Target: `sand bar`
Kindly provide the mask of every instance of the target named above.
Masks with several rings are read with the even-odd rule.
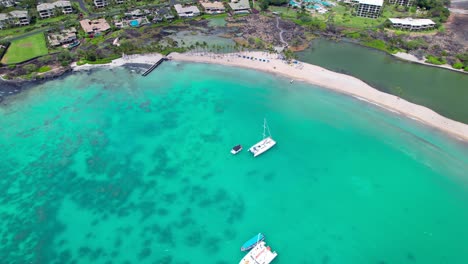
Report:
[[[373,88],[359,79],[351,76],[330,71],[321,67],[301,62],[288,64],[283,60],[279,59],[277,55],[264,52],[243,52],[239,53],[228,54],[194,53],[172,53],[167,56],[171,59],[177,61],[209,63],[248,68],[278,74],[289,78],[306,82],[315,85],[357,97],[360,99],[366,100],[379,106],[399,113],[441,130],[461,140],[468,141],[468,125],[463,123],[452,120],[442,116],[430,109],[426,107],[415,104],[393,95],[385,93]]]

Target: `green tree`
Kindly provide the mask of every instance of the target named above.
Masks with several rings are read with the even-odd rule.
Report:
[[[27,73],[31,73],[36,71],[39,68],[34,64],[27,64],[22,67]]]
[[[264,11],[268,10],[269,5],[269,1],[267,0],[260,0],[259,5],[261,10]]]

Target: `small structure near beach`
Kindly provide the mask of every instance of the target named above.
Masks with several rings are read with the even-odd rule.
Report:
[[[93,20],[85,19],[80,21],[80,24],[83,29],[87,34],[91,36],[98,35],[109,30],[110,26],[104,18],[100,18],[100,19]]]
[[[174,7],[179,17],[183,18],[192,17],[200,15],[200,12],[197,6],[188,6],[184,7],[180,4],[175,4]]]

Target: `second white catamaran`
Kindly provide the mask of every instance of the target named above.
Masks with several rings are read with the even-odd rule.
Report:
[[[268,126],[267,125],[266,119],[264,119],[264,124],[263,139],[259,142],[252,146],[249,150],[253,155],[255,157],[265,152],[271,148],[277,143],[273,140]],[[268,138],[266,134],[266,133],[268,129]]]

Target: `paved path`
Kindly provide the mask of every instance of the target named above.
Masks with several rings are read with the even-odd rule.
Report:
[[[276,26],[279,31],[280,29],[279,37],[280,35],[280,40],[284,45],[285,46],[286,46],[287,48],[288,44],[285,40],[284,42],[283,35],[284,30],[279,27],[279,17],[276,17]]]

